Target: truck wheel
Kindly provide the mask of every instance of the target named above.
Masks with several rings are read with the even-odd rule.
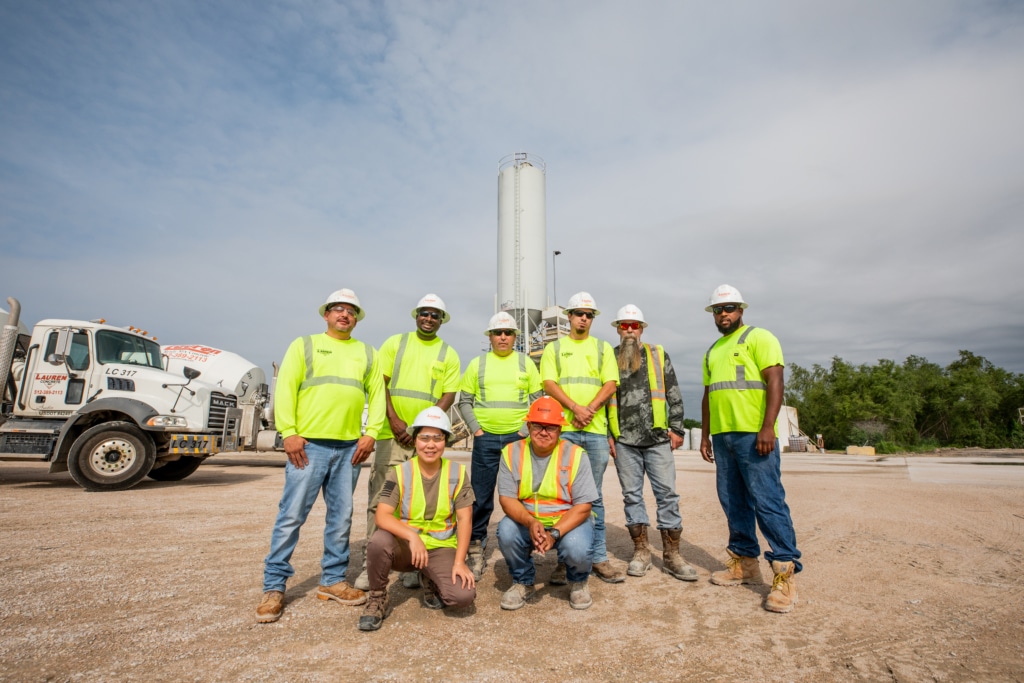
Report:
[[[73,443],[68,458],[68,467],[73,480],[88,491],[111,491],[128,489],[135,485],[149,473],[155,461],[155,447],[150,437],[130,422],[111,422],[97,425],[83,432]]]
[[[203,461],[203,458],[188,456],[182,456],[179,460],[167,462],[151,470],[147,475],[152,479],[159,481],[179,481],[189,476],[196,471]]]

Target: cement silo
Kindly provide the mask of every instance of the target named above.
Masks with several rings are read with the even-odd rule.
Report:
[[[506,156],[500,160],[498,170],[498,270],[497,299],[498,309],[509,312],[518,322],[524,338],[529,338],[541,321],[541,312],[547,306],[546,249],[545,162],[540,157],[523,152]]]

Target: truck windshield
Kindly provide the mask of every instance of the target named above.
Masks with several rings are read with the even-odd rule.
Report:
[[[163,370],[160,346],[155,342],[134,335],[106,330],[100,330],[96,334],[97,359],[100,364],[114,363],[146,366]]]

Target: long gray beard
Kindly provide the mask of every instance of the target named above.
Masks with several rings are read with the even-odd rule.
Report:
[[[640,368],[642,360],[642,349],[638,341],[630,336],[621,341],[619,350],[618,363],[619,369],[621,374],[627,375],[637,371]]]

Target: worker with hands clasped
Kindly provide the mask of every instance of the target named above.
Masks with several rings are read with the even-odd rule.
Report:
[[[378,440],[368,489],[367,540],[371,538],[375,529],[375,511],[388,469],[409,459],[413,453],[414,440],[408,433],[407,427],[422,410],[435,405],[446,412],[452,405],[460,382],[460,360],[457,352],[437,335],[440,326],[450,320],[444,301],[435,294],[426,294],[410,312],[416,326],[416,331],[392,335],[380,347],[381,368],[386,384],[387,420]],[[408,588],[418,587],[416,573],[402,577]],[[364,590],[369,587],[365,572],[355,581],[355,586]]]
[[[524,420],[531,402],[543,394],[537,365],[525,354],[515,350],[517,335],[516,321],[507,312],[499,312],[490,319],[486,333],[491,347],[490,351],[470,361],[463,376],[458,407],[463,419],[474,436],[471,465],[471,479],[475,497],[472,534],[469,552],[469,565],[478,581],[485,568],[484,552],[489,524],[494,507],[494,493],[502,447],[525,436]]]
[[[532,552],[544,553],[553,548],[557,549],[558,561],[565,569],[570,589],[569,601],[572,608],[582,610],[591,607],[592,600],[587,583],[592,566],[591,555],[593,534],[592,505],[599,495],[591,474],[589,460],[581,447],[560,438],[565,421],[561,405],[551,397],[544,396],[534,401],[526,417],[529,437],[506,446],[502,453],[497,485],[500,504],[506,515],[498,524],[499,545],[514,583],[504,594],[501,601],[502,610],[517,610],[535,595],[535,568]]]
[[[620,379],[613,350],[609,343],[591,336],[590,331],[594,318],[600,314],[592,296],[585,291],[570,296],[566,310],[570,323],[570,334],[546,346],[541,358],[540,372],[545,392],[563,406],[567,424],[563,431],[564,438],[584,449],[589,458],[598,497],[592,504],[595,516],[593,558],[593,573],[604,581],[615,584],[625,580],[625,573],[613,565],[608,556],[605,535],[605,508],[601,494],[603,480],[611,455],[608,439],[608,423],[605,404],[615,392]],[[557,585],[565,582],[564,567],[559,567],[551,582]]]
[[[762,580],[759,558],[760,552],[756,531],[758,527],[772,549],[764,554],[775,574],[771,591],[763,604],[767,611],[790,612],[797,601],[794,574],[802,570],[794,529],[781,480],[780,455],[775,425],[783,400],[784,364],[782,350],[777,338],[765,329],[744,325],[743,312],[748,306],[739,291],[729,285],[722,285],[715,289],[705,310],[713,314],[715,324],[722,337],[713,344],[704,357],[703,377],[705,388],[702,403],[703,432],[699,449],[704,460],[715,464],[718,496],[728,521],[729,535],[727,570],[712,573],[711,582],[717,585],[761,584]]]
[[[467,479],[465,466],[444,458],[446,441],[451,435],[451,426],[446,413],[436,406],[422,411],[406,430],[415,445],[416,455],[411,460],[393,467],[388,471],[376,514],[377,528],[367,549],[370,592],[364,611],[359,621],[359,630],[378,630],[389,611],[387,589],[390,571],[418,571],[423,585],[423,605],[429,609],[449,607],[463,608],[473,603],[476,594],[474,577],[466,562],[472,522],[473,491]]]
[[[679,552],[682,524],[676,487],[676,471],[673,451],[683,445],[684,414],[682,397],[670,358],[661,346],[644,343],[641,338],[647,325],[643,313],[637,306],[630,304],[621,308],[612,324],[618,331],[621,343],[615,349],[621,383],[608,404],[609,421],[614,440],[609,438],[624,499],[626,525],[634,544],[634,554],[626,570],[629,576],[644,576],[652,565],[647,533],[649,522],[643,495],[645,473],[649,479],[657,505],[657,526],[661,534],[663,550],[663,570],[679,580],[697,581],[697,571],[683,560]]]
[[[356,606],[366,601],[365,594],[345,583],[349,559],[349,542],[356,472],[353,467],[369,457],[385,420],[385,394],[383,377],[374,348],[351,337],[355,326],[365,315],[357,296],[351,289],[340,289],[331,294],[318,310],[327,326],[325,333],[298,338],[289,346],[278,373],[275,392],[275,421],[287,454],[284,487],[265,565],[262,600],[257,609],[257,622],[275,622],[283,614],[286,580],[295,573],[290,560],[299,539],[300,530],[322,489],[326,508],[321,578],[317,598]],[[363,406],[368,406],[365,433],[361,433]]]

